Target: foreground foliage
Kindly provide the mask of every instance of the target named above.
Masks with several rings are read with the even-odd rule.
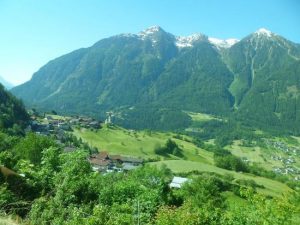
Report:
[[[49,145],[40,146],[41,141],[46,141],[44,137],[29,134],[26,138],[18,137],[19,141],[11,146],[7,145],[5,150],[0,150],[0,163],[26,176],[7,176],[1,175],[0,180],[1,184],[0,193],[0,209],[6,213],[16,214],[21,216],[34,225],[51,224],[171,224],[281,224],[297,224],[296,214],[299,210],[300,200],[299,193],[276,198],[270,198],[256,193],[254,189],[232,184],[228,178],[211,174],[202,174],[192,175],[189,181],[180,189],[170,189],[168,185],[174,175],[165,167],[159,168],[148,166],[144,166],[136,170],[126,173],[110,173],[105,175],[93,172],[87,158],[88,152],[81,150],[70,153],[63,153],[61,149],[49,140]],[[244,204],[229,204],[230,199],[224,193],[234,190]],[[27,149],[32,149],[36,157],[32,159],[27,157],[28,151],[21,155],[19,149],[21,143],[26,143]],[[173,146],[169,140],[167,146]],[[15,150],[18,154],[12,154]],[[6,138],[13,138],[7,135]]]

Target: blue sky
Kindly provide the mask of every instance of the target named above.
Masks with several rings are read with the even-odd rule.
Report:
[[[39,0],[0,0],[0,76],[13,83],[19,84],[30,79],[33,73],[50,60],[74,50],[83,47],[88,47],[100,39],[121,33],[136,33],[152,25],[158,25],[167,31],[176,35],[187,35],[199,32],[209,36],[223,39],[230,38],[242,38],[262,27],[266,28],[285,37],[293,42],[300,43],[300,1],[296,0],[164,0]]]

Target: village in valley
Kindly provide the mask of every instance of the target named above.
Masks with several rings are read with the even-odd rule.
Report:
[[[292,147],[280,141],[273,141],[266,139],[265,144],[270,147],[277,150],[279,153],[284,154],[284,156],[277,154],[274,153],[271,157],[272,160],[282,163],[282,167],[274,167],[273,170],[275,173],[289,175],[294,175],[295,180],[300,180],[300,169],[295,166],[296,162],[296,158],[300,158],[300,148],[298,147]]]
[[[104,127],[102,126],[113,126],[112,121],[113,112],[107,112],[107,117],[104,123],[90,117],[84,116],[60,116],[55,113],[39,115],[34,111],[30,111],[31,117],[31,124],[27,127],[26,132],[34,132],[37,134],[47,136],[52,136],[58,144],[63,146],[65,152],[71,152],[81,147],[89,150],[90,154],[88,160],[91,164],[93,170],[103,173],[118,172],[128,171],[136,168],[144,163],[142,158],[138,158],[126,155],[114,154],[110,154],[108,149],[100,149],[90,146],[74,136],[71,131],[75,128],[82,130],[87,129],[95,131]],[[278,162],[282,166],[274,166],[272,170],[277,174],[288,175],[292,176],[296,180],[300,180],[300,171],[295,164],[296,162],[295,158],[298,158],[300,153],[300,149],[296,147],[291,147],[284,143],[279,141],[274,141],[266,139],[264,142],[270,148],[278,150],[277,152],[272,153],[270,159],[275,162]],[[278,155],[278,151],[284,154],[284,156]]]
[[[69,116],[65,117],[54,114],[46,114],[46,113],[42,116],[35,114],[31,113],[31,124],[27,127],[26,132],[33,132],[39,135],[48,136],[53,137],[58,144],[63,146],[65,152],[71,152],[81,147],[89,150],[91,156],[87,159],[91,165],[93,170],[103,173],[120,172],[132,170],[143,164],[143,159],[133,157],[124,155],[117,155],[109,154],[107,150],[94,148],[90,146],[89,147],[87,143],[83,143],[81,139],[79,141],[72,133],[72,128],[83,129],[90,129],[94,130],[101,129],[103,125],[103,123],[90,117],[82,116],[74,116],[76,117]],[[113,126],[111,120],[112,113],[108,113],[108,117],[105,121],[105,126]]]

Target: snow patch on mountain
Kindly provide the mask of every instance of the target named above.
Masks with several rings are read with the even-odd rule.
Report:
[[[272,33],[272,32],[264,28],[261,28],[255,32],[254,33],[259,36],[265,36],[270,37],[275,34]]]
[[[157,26],[152,26],[138,33],[138,35],[141,39],[145,39],[146,38],[153,35],[154,34],[160,31],[161,29],[162,31],[161,27],[160,27],[156,25]]]
[[[238,42],[240,41],[238,39],[234,39],[234,38],[224,40],[211,37],[208,38],[208,39],[210,43],[216,46],[216,47],[223,48],[229,48]]]
[[[201,34],[193,34],[189,36],[177,36],[176,38],[175,45],[179,48],[192,47],[194,42],[205,39],[206,37],[205,35]]]

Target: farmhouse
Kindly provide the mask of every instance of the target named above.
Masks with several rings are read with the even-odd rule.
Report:
[[[105,171],[110,168],[111,162],[107,160],[104,160],[96,158],[90,158],[89,161],[91,163],[92,167],[93,170],[96,171]]]
[[[126,157],[119,155],[109,155],[107,151],[103,151],[96,154],[92,154],[89,159],[94,171],[109,171],[113,170],[119,172],[124,170],[127,171],[131,170],[136,168],[143,163],[143,160],[135,158],[130,157]]]

